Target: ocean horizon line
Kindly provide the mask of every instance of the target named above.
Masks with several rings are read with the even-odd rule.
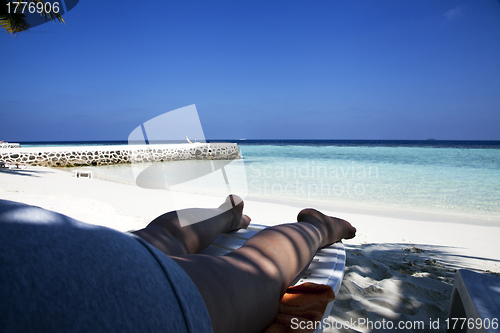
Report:
[[[385,139],[381,140],[377,139],[373,140],[359,139],[207,139],[203,141],[208,143],[225,142],[229,142],[244,145],[303,145],[326,146],[363,146],[414,147],[443,148],[477,148],[500,149],[500,140],[440,140],[436,139],[416,140],[399,140]],[[60,140],[58,141],[16,141],[16,143],[20,143],[21,147],[26,146],[67,146],[76,145],[80,146],[89,145],[127,145],[130,143],[126,140],[72,140],[68,141]],[[170,144],[189,143],[185,140],[158,140],[149,142],[150,145],[161,144]]]

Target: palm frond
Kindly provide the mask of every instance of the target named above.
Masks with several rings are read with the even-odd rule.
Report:
[[[19,32],[24,31],[28,31],[30,25],[26,21],[26,15],[19,13],[0,13],[0,26],[8,33],[15,35]]]

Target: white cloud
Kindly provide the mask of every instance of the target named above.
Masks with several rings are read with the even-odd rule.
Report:
[[[462,5],[460,5],[456,7],[447,11],[444,15],[447,19],[453,19],[458,16],[461,15],[463,7],[465,7]]]

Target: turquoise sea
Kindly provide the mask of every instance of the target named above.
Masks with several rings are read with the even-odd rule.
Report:
[[[399,143],[384,142],[359,144],[302,144],[298,143],[282,145],[271,144],[253,145],[241,145],[241,150],[245,158],[250,195],[257,195],[272,199],[278,195],[306,203],[313,202],[328,206],[366,211],[375,210],[395,211],[404,210],[419,212],[467,215],[496,219],[500,219],[500,147],[462,144],[440,145],[425,142],[411,144],[407,142]]]
[[[245,140],[237,141],[243,156],[247,178],[248,198],[299,203],[304,206],[334,207],[347,210],[397,212],[403,210],[407,212],[447,214],[478,218],[500,222],[500,141],[356,141],[283,141]],[[97,176],[110,180],[134,183],[130,165],[94,167]],[[123,142],[72,142],[57,145],[127,144]],[[54,143],[22,143],[23,146],[54,145]]]

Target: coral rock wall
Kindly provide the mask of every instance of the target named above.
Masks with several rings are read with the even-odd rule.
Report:
[[[194,144],[174,144],[152,145],[106,146],[84,146],[62,147],[46,147],[14,148],[0,149],[0,161],[13,163],[26,164],[38,166],[95,166],[124,163],[147,162],[173,161],[178,160],[217,160],[238,159],[241,157],[237,144],[233,143],[196,143]]]
[[[19,148],[21,147],[19,143],[0,142],[0,148]]]

